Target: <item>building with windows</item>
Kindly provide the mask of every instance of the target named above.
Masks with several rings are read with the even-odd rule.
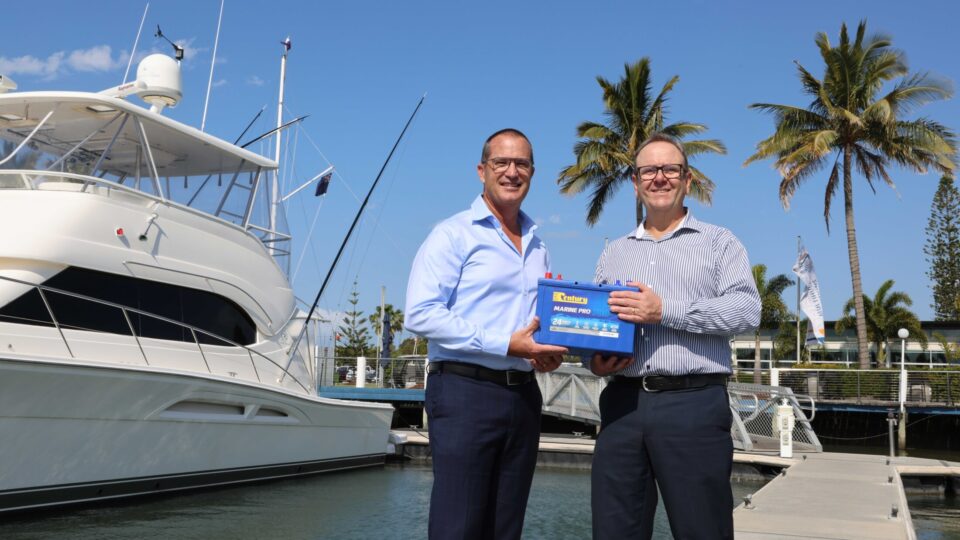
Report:
[[[960,347],[960,321],[922,321],[921,326],[928,340],[926,349],[914,335],[906,340],[904,354],[907,365],[945,365],[948,359],[943,347],[933,334],[942,335],[950,346]],[[835,330],[835,321],[825,321],[825,343],[821,346],[813,346],[810,351],[811,361],[818,362],[856,365],[857,361],[857,344],[855,328],[838,334]],[[789,354],[782,354],[775,347],[775,339],[780,332],[780,328],[761,328],[760,335],[761,360],[766,368],[772,358],[783,365],[796,362],[795,346],[789,348]],[[733,339],[731,347],[734,358],[741,368],[752,367],[755,354],[755,334],[739,334]],[[892,335],[888,342],[887,352],[891,365],[899,365],[901,344],[898,336]],[[877,352],[874,344],[870,343],[871,361],[876,363]],[[953,364],[960,366],[960,362],[954,360]],[[880,359],[880,365],[885,364],[884,359]]]

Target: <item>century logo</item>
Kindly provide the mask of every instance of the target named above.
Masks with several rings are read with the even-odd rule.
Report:
[[[553,291],[553,302],[579,304],[584,305],[588,303],[588,299],[587,297],[568,295],[562,292],[558,291]]]

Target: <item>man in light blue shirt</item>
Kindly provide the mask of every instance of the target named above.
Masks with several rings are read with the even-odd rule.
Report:
[[[434,478],[430,509],[429,530],[430,539],[520,538],[525,510],[537,456],[542,397],[532,372],[557,369],[567,349],[535,343],[532,336],[540,324],[535,315],[537,280],[550,270],[547,249],[534,232],[538,226],[519,208],[529,190],[534,170],[532,148],[526,136],[513,128],[496,132],[486,140],[477,170],[484,189],[469,208],[436,225],[418,252],[411,271],[406,296],[405,325],[410,331],[428,339],[429,370],[425,406],[429,421]]]

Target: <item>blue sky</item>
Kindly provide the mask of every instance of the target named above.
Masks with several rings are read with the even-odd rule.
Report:
[[[870,31],[892,35],[894,46],[905,51],[912,69],[960,81],[954,33],[960,6],[951,2],[792,2],[442,2],[262,2],[226,0],[206,131],[232,141],[264,104],[268,110],[253,131],[263,132],[275,122],[280,41],[289,35],[293,42],[287,79],[287,107],[292,115],[310,114],[296,140],[296,165],[283,169],[290,186],[305,181],[332,162],[339,172],[325,200],[297,195],[288,209],[289,223],[302,240],[320,204],[316,232],[294,284],[300,297],[312,299],[361,200],[420,95],[427,93],[426,103],[386,173],[321,305],[330,310],[345,310],[351,282],[357,279],[361,308],[369,313],[385,286],[387,302],[402,307],[407,276],[416,249],[436,222],[467,207],[482,187],[474,171],[486,135],[506,126],[522,129],[534,143],[537,170],[524,209],[541,224],[541,233],[551,251],[554,269],[570,279],[590,279],[605,238],[626,234],[633,222],[633,190],[625,185],[594,228],[584,225],[587,196],[560,196],[555,181],[559,170],[571,163],[577,123],[603,119],[597,76],[618,79],[625,63],[650,56],[656,89],[673,74],[681,77],[669,105],[669,119],[702,122],[728,146],[728,155],[699,158],[695,163],[718,184],[712,207],[690,203],[698,218],[728,227],[745,243],[752,263],[766,263],[771,274],[789,273],[796,256],[796,237],[801,235],[817,267],[826,319],[835,319],[852,292],[840,199],[834,204],[831,235],[825,231],[822,210],[826,173],[805,183],[786,212],[777,200],[779,179],[769,161],[742,167],[757,142],[772,133],[772,119],[746,107],[755,101],[805,105],[793,61],[798,61],[817,75],[822,71],[813,36],[823,30],[836,42],[842,21],[853,27],[865,17]],[[0,39],[0,72],[15,79],[22,90],[99,90],[120,84],[145,3],[92,1],[86,2],[16,2],[4,7],[5,28]],[[914,299],[914,309],[924,320],[932,316],[923,231],[939,177],[893,169],[896,191],[879,184],[874,195],[861,177],[855,180],[856,221],[865,293],[872,295],[886,278]],[[158,23],[170,38],[187,44],[183,103],[165,114],[199,128],[220,2],[216,0],[153,1],[137,52],[169,49],[152,35]],[[960,129],[960,108],[954,99],[922,107],[919,113]],[[795,290],[784,295],[793,307]]]

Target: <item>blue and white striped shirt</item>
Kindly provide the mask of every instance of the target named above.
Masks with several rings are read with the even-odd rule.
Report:
[[[646,284],[663,300],[661,324],[641,324],[637,326],[634,363],[619,374],[627,376],[731,373],[729,336],[755,330],[759,324],[761,305],[745,248],[729,230],[696,220],[687,209],[687,215],[677,228],[656,240],[646,234],[642,226],[625,237],[611,242],[604,250],[597,264],[596,280],[599,284],[632,281]]]
[[[437,225],[421,246],[414,260],[406,292],[405,328],[428,339],[428,355],[431,361],[453,360],[477,364],[496,370],[513,369],[531,371],[532,367],[529,361],[507,355],[511,334],[527,325],[535,314],[538,280],[550,269],[547,248],[534,233],[538,226],[522,210],[519,215],[522,253],[516,249],[482,198],[478,196],[467,211],[460,212]]]

